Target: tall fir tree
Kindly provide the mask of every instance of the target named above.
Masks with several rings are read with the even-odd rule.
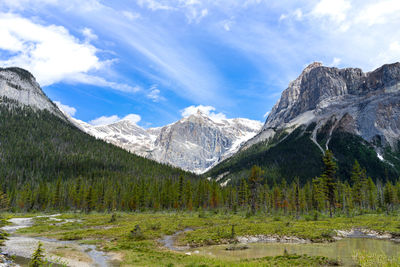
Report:
[[[335,160],[334,162],[333,154],[330,150],[326,150],[324,156],[323,155],[324,170],[322,176],[321,176],[324,182],[325,186],[325,195],[329,205],[329,211],[330,217],[332,217],[335,207],[335,192],[337,183],[336,178],[336,174],[337,166]]]

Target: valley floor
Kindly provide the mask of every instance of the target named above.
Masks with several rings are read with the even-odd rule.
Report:
[[[16,234],[44,238],[51,240],[73,241],[77,244],[94,245],[114,258],[114,265],[129,266],[324,266],[335,265],[338,261],[321,256],[314,256],[296,255],[287,253],[283,247],[280,255],[263,257],[259,258],[239,257],[217,257],[198,252],[205,246],[221,244],[227,244],[230,249],[235,240],[245,243],[256,241],[295,242],[299,243],[332,242],[342,236],[354,234],[367,234],[371,237],[396,240],[400,235],[400,215],[368,214],[350,217],[341,217],[329,218],[322,216],[302,216],[297,220],[292,216],[265,215],[261,214],[249,217],[240,213],[236,214],[211,212],[157,212],[155,213],[117,213],[113,216],[108,213],[93,213],[89,214],[75,213],[67,213],[49,217],[43,216],[35,217],[42,214],[2,214],[6,217],[33,217],[33,225],[29,227],[18,229]],[[400,266],[400,259],[390,257],[386,255],[371,255],[363,251],[354,251],[354,261],[363,266],[374,266],[375,260],[379,260],[383,266]],[[60,250],[59,256],[68,256],[66,251]],[[393,248],[400,252],[400,244]],[[244,245],[237,244],[236,248]]]

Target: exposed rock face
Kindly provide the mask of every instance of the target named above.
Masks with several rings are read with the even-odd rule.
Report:
[[[34,109],[44,110],[45,109],[49,111],[59,117],[64,118],[63,114],[61,112],[56,106],[53,102],[51,102],[48,98],[43,92],[33,76],[27,71],[19,68],[0,68],[0,98],[3,97],[14,100],[20,105],[26,105],[31,107]]]
[[[84,131],[96,137],[121,147],[133,153],[194,172],[201,173],[213,166],[221,160],[233,154],[239,149],[240,145],[258,133],[262,126],[261,122],[244,119],[214,119],[200,112],[182,119],[172,124],[163,127],[144,129],[127,120],[117,122],[109,125],[93,126],[81,121],[71,118],[72,122]]]
[[[339,130],[359,135],[368,142],[374,142],[378,140],[383,147],[388,145],[395,149],[400,138],[400,63],[389,64],[381,67],[372,72],[364,73],[361,69],[353,68],[340,69],[325,67],[318,63],[313,63],[307,67],[297,79],[289,84],[288,88],[283,92],[281,98],[273,108],[260,133],[252,139],[247,142],[244,148],[272,137],[280,129],[285,129],[289,132],[301,125],[307,125],[314,122],[318,125],[313,131],[317,132],[329,122],[330,131]],[[328,140],[326,148],[330,145]]]
[[[168,163],[172,165],[196,172],[201,173],[213,166],[221,160],[231,155],[237,151],[242,143],[254,136],[261,129],[262,123],[246,119],[229,119],[215,120],[199,112],[196,114],[182,119],[175,123],[162,128],[155,142],[155,149],[151,152],[150,157],[159,161]]]

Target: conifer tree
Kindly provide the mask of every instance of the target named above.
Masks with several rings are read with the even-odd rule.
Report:
[[[248,196],[248,185],[245,179],[242,179],[240,184],[239,193],[239,205],[243,207],[247,206]]]
[[[295,189],[295,199],[296,215],[296,219],[299,219],[300,215],[300,184],[299,179],[297,176],[295,179],[295,185],[294,183]]]
[[[95,200],[94,193],[92,185],[90,185],[86,196],[86,213],[88,213],[92,211],[95,207]]]
[[[61,202],[60,204],[61,200],[60,201],[61,197],[61,179],[58,179],[56,185],[55,192],[54,190],[53,203],[53,208],[57,209],[58,207],[59,209]]]
[[[8,194],[6,194],[0,190],[0,211],[4,211],[8,209],[9,207],[9,199],[7,195]]]
[[[327,200],[329,204],[329,209],[330,217],[332,217],[334,209],[335,209],[335,192],[337,183],[336,178],[336,172],[337,166],[333,158],[333,154],[330,150],[326,150],[326,151],[323,157],[324,169],[322,176],[321,176],[324,182],[325,186],[325,195]]]
[[[250,197],[251,211],[253,215],[256,211],[257,195],[257,193],[258,187],[261,180],[261,176],[263,175],[263,172],[259,166],[254,165],[251,170],[251,174],[249,180],[250,193],[251,193]]]
[[[353,189],[352,187],[353,195],[352,193],[354,205],[355,204],[359,207],[361,206],[362,198],[362,181],[361,183],[362,175],[362,171],[360,166],[357,160],[355,160],[351,174],[351,178]]]
[[[41,267],[45,265],[46,261],[44,257],[44,251],[42,247],[42,243],[40,241],[37,248],[32,255],[31,260],[29,264],[29,267]]]

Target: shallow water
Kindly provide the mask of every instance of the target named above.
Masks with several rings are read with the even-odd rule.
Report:
[[[102,267],[113,266],[117,266],[115,262],[110,262],[108,257],[103,251],[98,251],[94,245],[90,245],[80,244],[74,241],[63,241],[41,237],[37,237],[19,236],[15,234],[16,230],[28,227],[33,224],[32,218],[15,218],[8,220],[13,224],[3,227],[2,229],[11,234],[2,249],[6,254],[17,256],[15,261],[22,266],[28,266],[29,259],[33,252],[37,247],[38,241],[42,242],[45,251],[53,255],[57,255],[61,250],[70,254],[68,258],[60,259],[63,261],[68,261],[68,266],[98,266]],[[56,259],[60,257],[50,257],[50,259]],[[52,266],[58,266],[57,264]],[[53,215],[53,217],[58,215]]]
[[[267,256],[272,256],[283,255],[285,248],[290,255],[294,253],[300,255],[305,254],[313,256],[323,256],[340,260],[344,266],[354,266],[354,262],[352,258],[353,254],[358,250],[366,251],[372,253],[383,253],[389,256],[398,256],[400,253],[400,244],[387,240],[380,240],[368,238],[345,238],[336,242],[328,243],[309,243],[305,244],[283,243],[258,243],[246,244],[250,248],[246,250],[228,251],[224,249],[229,245],[220,245],[196,248],[191,250],[192,253],[214,257],[234,259],[259,258]]]

